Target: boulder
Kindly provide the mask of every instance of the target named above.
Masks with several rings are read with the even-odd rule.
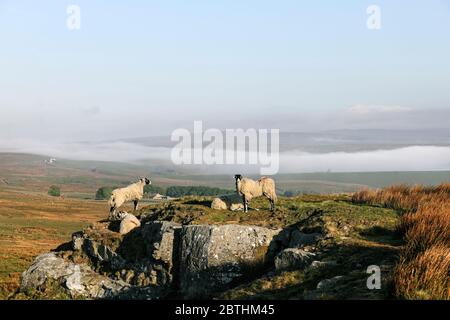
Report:
[[[319,261],[315,260],[314,262],[313,260],[310,266],[311,269],[315,269],[327,267],[332,266],[336,266],[337,264],[337,262],[333,260],[331,261]]]
[[[256,270],[267,262],[266,258],[272,238],[281,231],[261,227],[237,225],[188,225],[182,227],[180,236],[181,242],[180,273],[180,291],[185,298],[194,298],[203,297],[215,291],[226,289],[233,280]]]
[[[97,299],[100,298],[112,298],[120,293],[129,289],[129,285],[122,281],[116,281],[96,273],[88,266],[84,264],[76,264],[67,261],[53,253],[47,253],[41,255],[36,258],[28,270],[22,273],[20,291],[33,290],[38,290],[49,280],[53,280],[57,283],[62,285],[63,287],[71,297],[77,297],[81,296],[85,298]]]
[[[233,210],[231,211],[243,210],[242,197],[237,194],[238,193],[234,193],[232,194],[223,195],[221,196],[213,199],[211,206],[212,209],[221,210]]]
[[[311,264],[315,255],[314,253],[308,252],[298,248],[289,248],[280,252],[275,258],[275,266],[276,270],[280,271],[285,270],[300,270],[305,268]]]
[[[335,277],[328,279],[321,280],[317,285],[317,290],[328,290],[333,288],[336,284],[339,281],[344,277],[342,276],[335,276]]]
[[[119,232],[121,235],[125,235],[126,234],[132,230],[140,226],[141,224],[139,220],[133,215],[132,214],[128,214],[124,216],[120,223],[120,228]]]
[[[322,234],[318,233],[303,233],[296,229],[295,229],[291,232],[290,237],[290,241],[288,247],[293,248],[300,248],[304,246],[314,245],[316,242],[322,238]]]

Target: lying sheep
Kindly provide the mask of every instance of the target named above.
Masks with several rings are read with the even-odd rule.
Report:
[[[138,201],[142,199],[144,192],[144,186],[152,183],[148,178],[141,178],[137,182],[130,185],[126,187],[113,190],[112,194],[108,202],[110,208],[109,215],[110,220],[115,220],[116,210],[126,202],[133,201],[134,205],[134,211],[136,211],[138,206]]]
[[[123,235],[128,233],[132,230],[136,228],[141,226],[141,224],[139,220],[132,214],[127,213],[123,218],[120,223],[119,233]]]
[[[277,197],[275,189],[275,183],[273,179],[265,177],[261,178],[257,181],[247,178],[242,178],[242,175],[238,174],[235,175],[236,185],[236,190],[238,194],[242,196],[243,203],[244,207],[244,212],[248,212],[248,205],[249,201],[253,198],[259,197],[263,195],[269,199],[270,205],[270,209],[272,212],[275,211],[275,202],[277,201]]]
[[[224,195],[214,198],[212,202],[211,203],[211,208],[217,210],[230,210],[232,211],[243,210],[242,200],[241,196],[235,193],[231,194],[228,194]]]

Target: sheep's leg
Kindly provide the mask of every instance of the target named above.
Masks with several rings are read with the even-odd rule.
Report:
[[[274,200],[270,199],[269,198],[270,204],[270,211],[274,212],[275,210],[275,204]]]
[[[273,199],[272,199],[265,193],[262,194],[269,200],[270,207],[270,211],[273,212],[275,209],[275,205]]]
[[[243,200],[244,212],[248,212],[248,203],[246,199],[245,195],[243,195]]]
[[[138,207],[138,200],[135,200],[133,201],[134,205],[134,211],[136,211]]]
[[[115,208],[116,210],[115,206],[111,207],[110,206],[109,219],[110,221],[114,220],[115,212]]]

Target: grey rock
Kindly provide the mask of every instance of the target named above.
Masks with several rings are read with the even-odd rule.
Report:
[[[71,291],[76,292],[80,294],[83,294],[85,289],[81,282],[82,275],[81,274],[81,270],[79,265],[75,265],[73,269],[73,273],[70,275],[66,277],[65,282],[66,287]]]
[[[30,289],[35,288],[42,285],[47,278],[57,279],[63,276],[73,273],[74,271],[68,270],[67,266],[62,258],[57,257],[54,253],[46,253],[38,256],[29,268],[29,269],[22,273],[21,282],[21,289]]]
[[[107,262],[111,261],[113,257],[117,255],[112,249],[105,245],[101,243],[88,238],[84,240],[84,247],[86,252],[90,257],[98,259],[99,261],[103,261]]]
[[[337,262],[335,261],[318,261],[316,260],[311,262],[310,268],[313,269],[321,268],[329,266],[336,266],[337,264]]]
[[[328,290],[333,288],[339,280],[343,278],[343,276],[335,276],[334,278],[321,280],[317,285],[317,289],[320,290]]]
[[[277,271],[286,270],[300,270],[305,268],[309,266],[316,254],[309,252],[307,252],[301,249],[295,248],[289,248],[280,252],[275,258],[275,268]]]
[[[50,279],[57,280],[50,285],[57,285],[74,297],[97,298],[128,297],[144,299],[163,296],[176,290],[185,298],[205,297],[212,293],[226,289],[239,277],[250,274],[266,263],[273,263],[274,254],[279,248],[273,248],[274,238],[281,230],[273,230],[261,227],[237,225],[194,225],[182,226],[174,222],[156,221],[143,224],[137,232],[133,232],[128,236],[122,237],[111,231],[104,225],[100,224],[83,232],[73,234],[72,245],[74,250],[80,250],[92,259],[92,268],[85,263],[77,264],[64,259],[67,255],[56,253],[50,253],[38,256],[28,270],[23,273],[21,284],[22,290],[32,289],[43,290]],[[94,266],[103,268],[110,277],[97,273],[93,270]]]
[[[181,292],[185,298],[192,298],[205,296],[212,292],[224,289],[235,279],[254,269],[259,264],[264,263],[266,254],[272,239],[281,230],[273,230],[261,227],[237,225],[223,225],[219,226],[207,225],[191,225],[182,227],[181,234],[180,285]]]
[[[151,260],[152,267],[151,282],[163,286],[171,285],[178,273],[179,267],[174,269],[174,266],[179,264],[179,236],[181,229],[181,225],[177,223],[164,221],[156,221],[154,222],[148,222],[142,226],[141,231],[146,247],[148,253]]]
[[[290,241],[288,247],[293,248],[299,248],[305,246],[317,244],[315,243],[323,237],[320,233],[313,233],[309,234],[300,232],[300,231],[295,229],[291,232],[290,237]]]
[[[174,254],[178,248],[175,242],[175,234],[178,234],[181,230],[181,225],[177,223],[164,221],[156,221],[150,222],[142,226],[141,231],[143,237],[147,248],[147,250],[154,260],[160,261],[166,264],[171,268],[174,264],[173,260]]]
[[[101,298],[111,298],[123,291],[129,290],[129,286],[124,281],[116,281],[96,273],[88,266],[83,264],[75,264],[67,261],[62,258],[57,256],[53,253],[48,253],[40,255],[36,258],[28,270],[22,273],[20,288],[21,291],[33,289],[38,290],[48,279],[52,279],[62,284],[69,294],[73,297],[81,296],[94,299]]]

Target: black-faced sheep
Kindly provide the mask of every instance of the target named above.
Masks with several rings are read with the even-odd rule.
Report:
[[[269,199],[270,205],[270,209],[272,212],[275,211],[275,202],[277,201],[277,197],[275,187],[275,183],[273,179],[265,177],[260,178],[257,182],[248,178],[244,178],[239,174],[235,175],[236,185],[236,190],[238,194],[242,196],[243,203],[244,207],[244,212],[248,212],[248,204],[251,200],[253,198],[264,196]]]
[[[115,211],[126,202],[133,201],[134,205],[134,211],[136,211],[138,206],[138,201],[142,199],[144,192],[144,186],[152,183],[148,178],[141,178],[135,183],[123,188],[114,189],[108,202],[110,210],[109,214],[110,220],[114,220]]]

